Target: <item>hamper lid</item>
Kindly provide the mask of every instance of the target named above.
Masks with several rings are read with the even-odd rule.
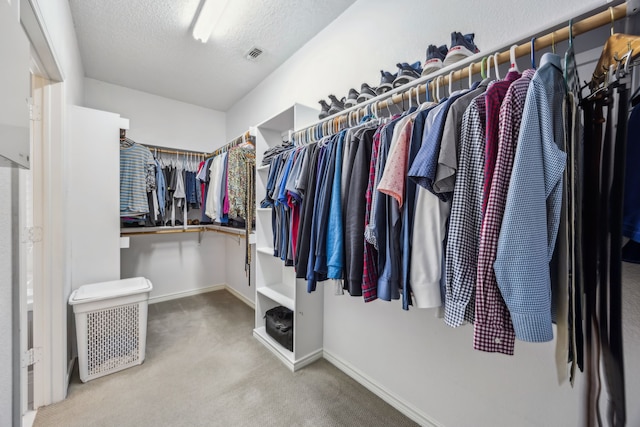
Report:
[[[72,293],[69,299],[69,304],[73,305],[76,304],[122,296],[152,291],[152,285],[150,281],[143,277],[136,277],[127,279],[103,282],[84,285],[79,288]]]

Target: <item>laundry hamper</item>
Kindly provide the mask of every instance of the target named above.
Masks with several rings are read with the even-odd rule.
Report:
[[[69,299],[69,304],[73,306],[75,316],[80,380],[84,382],[140,364],[145,360],[148,298],[152,287],[151,281],[142,277],[84,285],[73,292]]]

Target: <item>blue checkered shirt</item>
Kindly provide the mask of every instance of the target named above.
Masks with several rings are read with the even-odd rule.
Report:
[[[516,337],[524,341],[539,342],[552,340],[551,287],[549,263],[552,257],[560,220],[563,174],[566,164],[566,154],[559,147],[564,137],[563,130],[562,101],[565,95],[565,89],[559,56],[547,53],[542,58],[541,65],[532,80],[527,93],[520,132],[507,197],[494,268],[498,285],[512,317]]]

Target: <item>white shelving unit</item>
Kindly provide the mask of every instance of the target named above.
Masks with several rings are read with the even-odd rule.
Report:
[[[263,154],[269,148],[281,143],[291,130],[296,130],[316,121],[318,111],[302,105],[296,104],[283,112],[260,124],[255,128],[256,142],[256,200],[257,204],[256,217],[256,300],[254,336],[276,355],[291,371],[295,371],[322,357],[323,337],[323,292],[307,293],[306,280],[296,279],[294,268],[286,266],[279,257],[274,257],[272,226],[272,208],[260,208],[260,202],[264,199],[270,166],[261,166]],[[280,305],[291,309],[294,314],[294,327],[293,351],[284,348],[266,333],[264,316],[267,310]]]

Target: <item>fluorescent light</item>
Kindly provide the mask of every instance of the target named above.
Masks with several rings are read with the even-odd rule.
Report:
[[[195,39],[205,43],[208,41],[213,29],[219,21],[224,11],[228,0],[204,0],[202,7],[194,25],[192,34]]]

